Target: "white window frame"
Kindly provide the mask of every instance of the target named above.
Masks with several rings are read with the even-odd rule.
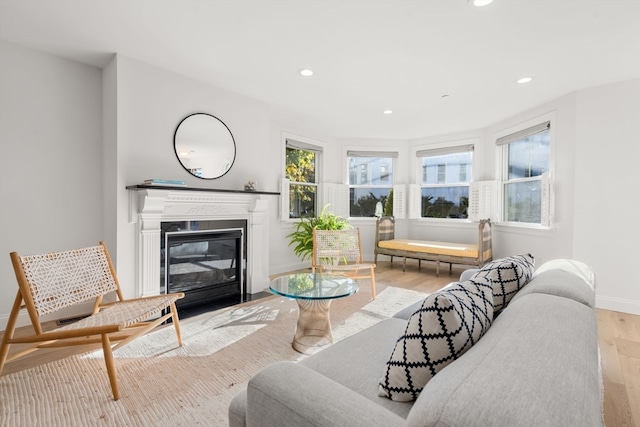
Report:
[[[497,184],[496,223],[506,226],[536,229],[550,229],[554,227],[554,219],[555,197],[553,182],[555,171],[555,149],[556,145],[555,124],[555,113],[548,113],[504,130],[492,136],[495,145],[497,162]],[[514,135],[543,124],[549,122],[549,170],[540,176],[528,178],[508,179],[508,143],[499,144],[499,140]],[[505,217],[505,205],[506,201],[505,190],[507,184],[512,182],[541,181],[541,223],[534,223],[507,221]]]
[[[291,185],[301,185],[316,186],[315,212],[317,216],[323,208],[323,186],[322,182],[323,162],[323,156],[325,147],[325,143],[321,141],[290,133],[282,132],[282,162],[281,166],[282,176],[280,192],[280,217],[281,221],[290,222],[297,222],[301,218],[290,218],[289,215],[290,208],[289,193]],[[285,170],[286,166],[286,148],[298,148],[303,150],[307,149],[316,152],[316,162],[315,183],[293,184],[286,178]]]
[[[351,220],[361,221],[372,221],[376,220],[376,216],[368,217],[350,217],[350,202],[349,197],[351,188],[388,188],[393,191],[394,197],[394,206],[393,207],[394,217],[400,219],[405,217],[404,208],[404,185],[396,185],[396,169],[398,162],[398,158],[400,154],[397,148],[393,147],[377,147],[374,149],[369,149],[362,147],[344,147],[344,188],[341,195],[341,211],[343,215]],[[391,158],[391,169],[393,173],[392,179],[385,185],[350,185],[350,157],[356,157],[352,155],[356,153],[358,157],[387,158]]]
[[[411,184],[409,214],[410,218],[422,221],[439,222],[437,221],[456,222],[468,222],[472,220],[471,212],[472,196],[472,191],[471,191],[476,160],[475,149],[479,142],[477,138],[463,140],[451,141],[441,144],[416,146],[412,151],[412,158],[415,163],[414,184]],[[430,151],[435,154],[451,154],[462,151],[472,151],[471,176],[467,176],[467,181],[462,183],[442,183],[423,185],[423,164],[422,159],[427,156],[420,156],[421,152],[428,152]],[[469,187],[469,205],[467,218],[433,218],[421,216],[422,196],[422,188],[454,187],[452,186]]]

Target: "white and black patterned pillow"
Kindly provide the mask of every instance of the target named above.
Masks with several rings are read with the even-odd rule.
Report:
[[[492,289],[488,279],[478,279],[455,284],[426,298],[421,306],[409,319],[404,333],[397,341],[379,384],[379,396],[387,397],[395,401],[408,401],[415,400],[429,380],[442,369],[471,348],[489,328],[493,318]]]
[[[518,291],[529,282],[533,275],[535,262],[535,257],[531,254],[523,254],[521,255],[516,255],[492,261],[481,268],[472,278],[486,278],[490,279],[493,287],[493,296],[494,314],[505,308]]]

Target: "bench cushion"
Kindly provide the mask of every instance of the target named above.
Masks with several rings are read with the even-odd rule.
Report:
[[[433,254],[438,255],[456,256],[474,258],[478,257],[478,244],[465,244],[431,241],[403,239],[392,239],[394,240],[379,241],[377,245],[381,248]]]

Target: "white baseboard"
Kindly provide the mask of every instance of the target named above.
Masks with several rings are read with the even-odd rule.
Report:
[[[640,315],[640,300],[635,300],[623,299],[614,297],[602,296],[596,295],[596,306],[597,308],[621,312],[636,315]]]
[[[23,310],[19,315],[17,325],[17,327],[28,326],[26,325],[31,325],[31,322],[27,312]],[[0,316],[0,331],[5,332],[9,317],[9,314],[5,314]]]

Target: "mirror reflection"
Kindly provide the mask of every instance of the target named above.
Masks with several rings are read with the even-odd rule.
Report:
[[[174,137],[174,148],[178,159],[183,167],[194,176],[204,179],[214,179],[223,176],[230,170],[235,160],[236,150],[234,138],[226,125],[216,117],[205,113],[195,113],[184,118],[176,129]]]

